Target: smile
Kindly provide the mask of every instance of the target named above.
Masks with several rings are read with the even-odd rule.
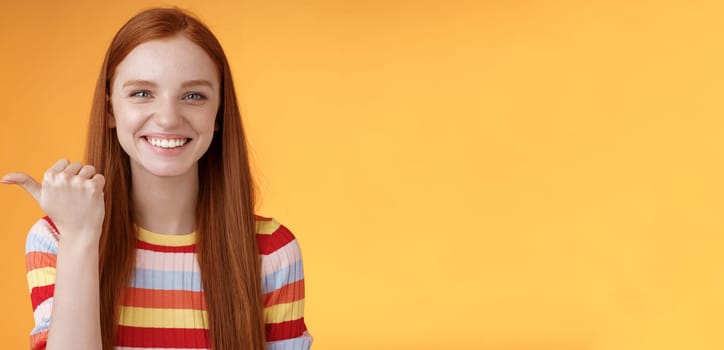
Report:
[[[185,145],[185,144],[191,140],[187,138],[167,139],[151,137],[144,137],[153,146],[161,148],[170,149],[181,147]]]

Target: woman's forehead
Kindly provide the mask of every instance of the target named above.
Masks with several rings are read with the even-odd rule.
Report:
[[[152,82],[158,85],[179,85],[189,81],[210,81],[213,88],[219,88],[217,67],[209,55],[199,46],[183,36],[175,36],[169,38],[144,42],[133,49],[121,62],[117,67],[114,76],[114,87],[120,87],[130,80]]]

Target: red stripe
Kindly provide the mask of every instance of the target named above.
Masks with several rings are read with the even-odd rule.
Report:
[[[156,245],[139,240],[137,242],[137,248],[151,251],[162,252],[179,252],[192,253],[196,252],[196,244],[191,245],[181,246],[176,247],[170,246],[162,246]]]
[[[210,340],[208,336],[208,330],[204,329],[168,328],[157,328],[135,327],[118,325],[117,346],[134,347],[167,348],[211,348]]]
[[[160,308],[173,309],[183,309],[206,310],[204,294],[200,292],[180,290],[161,290],[138,288],[128,287],[125,291],[125,295],[123,301],[123,305],[131,307]]]
[[[39,333],[32,335],[30,335],[30,349],[33,350],[42,350],[46,349],[47,342],[48,336],[48,331],[46,330]]]
[[[264,307],[270,307],[278,304],[287,303],[299,300],[304,299],[305,296],[304,279],[288,284],[272,292],[268,293],[264,295]]]
[[[41,252],[35,251],[31,251],[26,254],[26,270],[31,271],[39,268],[52,267],[56,267],[56,255],[51,253]]]
[[[57,228],[54,223],[49,217],[50,216],[46,216],[42,218],[51,226],[51,228],[56,232],[54,233],[60,234],[59,230]]]
[[[257,242],[260,253],[264,255],[268,255],[281,248],[287,244],[295,239],[292,233],[284,226],[280,225],[277,230],[270,234],[257,234]]]
[[[290,339],[302,336],[307,329],[304,321],[303,317],[296,320],[283,322],[281,323],[266,324],[266,335],[267,341],[276,341],[281,340]]]
[[[31,293],[31,303],[34,312],[41,303],[49,298],[53,297],[54,293],[54,283],[49,285],[41,286],[32,288]]]

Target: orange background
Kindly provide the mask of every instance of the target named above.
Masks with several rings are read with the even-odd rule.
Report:
[[[529,350],[724,349],[723,219],[724,137],[722,86],[724,82],[724,4],[716,1],[330,1],[181,1],[173,3],[197,13],[219,37],[231,61],[263,197],[260,213],[274,216],[291,228],[302,244],[307,278],[307,323],[316,339],[314,349],[480,349]],[[88,1],[5,1],[0,16],[0,119],[0,173],[23,170],[37,177],[58,158],[81,159],[92,92],[105,49],[117,29],[138,10],[163,3],[139,1],[108,2]],[[0,273],[3,277],[0,326],[2,349],[26,349],[32,318],[24,271],[23,248],[26,231],[42,213],[22,189],[0,186]]]

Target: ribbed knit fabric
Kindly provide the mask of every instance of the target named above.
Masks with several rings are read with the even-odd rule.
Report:
[[[130,285],[125,291],[121,307],[118,328],[117,349],[127,350],[138,349],[210,349],[206,308],[198,263],[196,259],[196,233],[185,235],[163,235],[139,228],[137,250],[136,265]],[[293,235],[289,230],[274,219],[257,217],[257,240],[262,262],[262,285],[264,296],[264,315],[266,327],[267,350],[286,350],[309,349],[313,340],[304,323],[304,276],[300,249]],[[35,326],[30,335],[31,350],[45,349],[47,341],[53,299],[58,238],[58,232],[48,217],[38,220],[29,232],[26,245],[27,275],[35,321]]]

